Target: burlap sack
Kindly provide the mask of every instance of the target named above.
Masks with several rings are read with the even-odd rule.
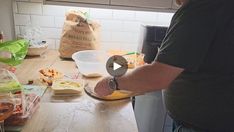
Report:
[[[72,54],[78,51],[87,50],[99,49],[100,43],[100,26],[98,23],[91,21],[87,21],[83,13],[82,12],[70,11],[66,14],[66,19],[64,23],[62,34],[60,42],[60,49],[59,47],[60,56],[63,58],[71,58]]]

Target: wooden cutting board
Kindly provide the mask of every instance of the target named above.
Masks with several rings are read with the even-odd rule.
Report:
[[[96,99],[108,101],[112,101],[119,100],[127,99],[131,97],[138,95],[136,94],[131,92],[120,90],[115,91],[110,95],[102,97],[97,94],[94,92],[94,88],[93,86],[85,85],[84,90],[88,95]]]

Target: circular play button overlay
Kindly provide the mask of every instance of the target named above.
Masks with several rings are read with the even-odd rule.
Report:
[[[106,69],[109,74],[114,77],[119,77],[123,75],[127,72],[128,66],[128,64],[125,58],[121,56],[117,55],[113,55],[115,56],[110,57],[107,62],[106,65]]]

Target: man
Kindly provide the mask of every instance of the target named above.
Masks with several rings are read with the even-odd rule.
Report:
[[[234,106],[234,58],[234,29],[234,0],[187,0],[183,5],[175,14],[172,19],[171,24],[154,63],[140,67],[130,73],[118,78],[114,79],[107,77],[102,80],[96,85],[95,90],[99,95],[103,96],[111,94],[113,91],[109,83],[115,81],[117,88],[115,89],[120,89],[143,93],[158,90],[165,89],[164,94],[165,103],[169,114],[179,125],[177,125],[176,132],[233,132]]]

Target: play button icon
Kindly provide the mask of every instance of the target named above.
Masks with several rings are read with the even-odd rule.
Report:
[[[113,68],[114,71],[122,67],[122,66],[114,62],[113,65],[114,65]]]
[[[106,69],[109,74],[114,77],[119,77],[123,75],[127,72],[128,66],[128,64],[125,58],[121,56],[117,55],[113,55],[115,56],[110,57],[107,62],[106,65]]]

